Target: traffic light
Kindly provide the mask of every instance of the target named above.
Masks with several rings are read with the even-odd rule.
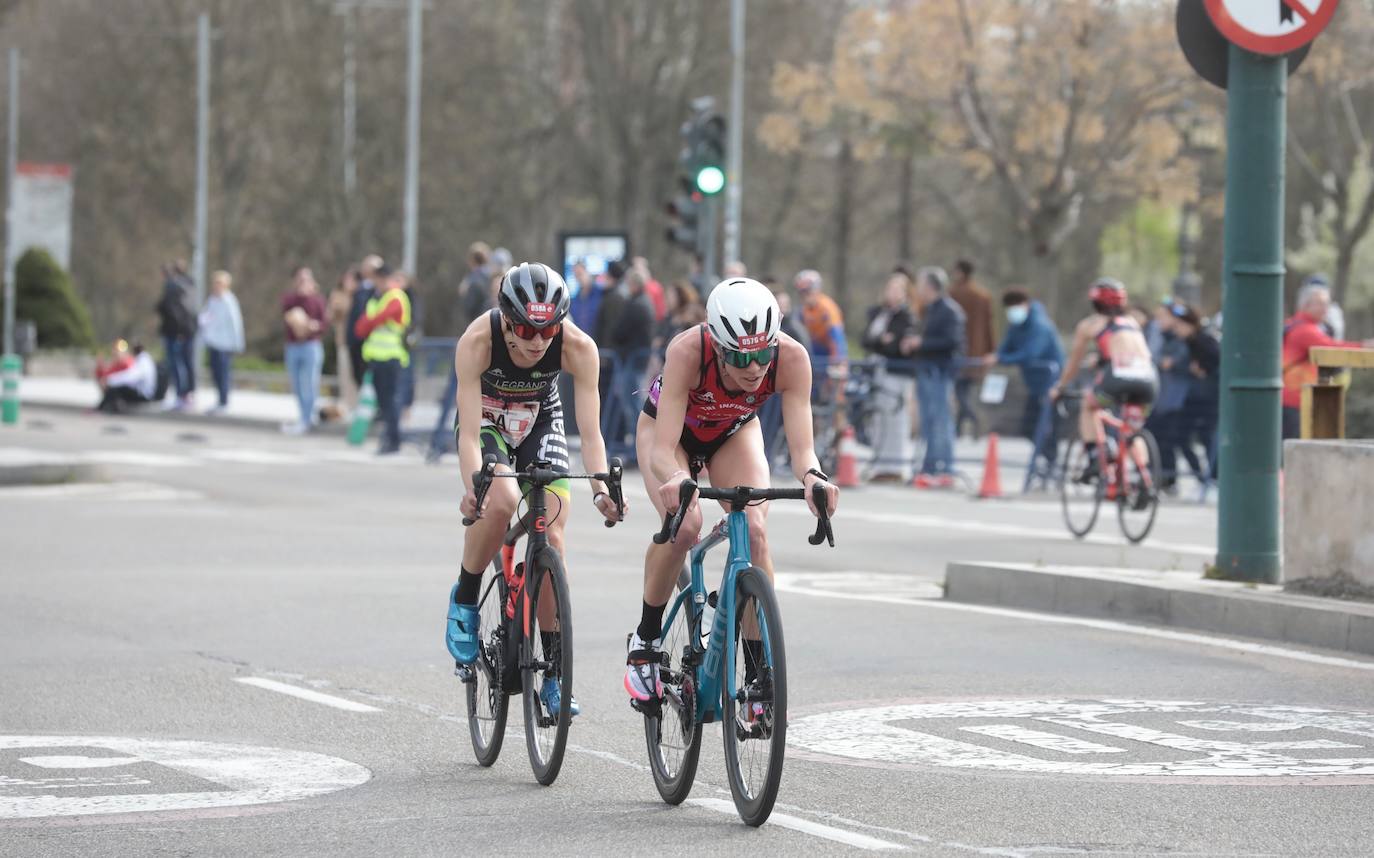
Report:
[[[665,207],[673,222],[667,231],[669,241],[691,252],[702,252],[704,235],[699,223],[704,207],[710,204],[710,199],[724,188],[726,179],[724,168],[726,145],[726,124],[724,118],[714,110],[714,98],[704,97],[692,101],[692,112],[681,128],[683,146],[678,158],[680,191]]]
[[[694,169],[694,180],[697,190],[706,195],[714,195],[724,188],[725,180],[724,166],[725,152],[725,121],[723,117],[710,111],[709,107],[697,115],[693,165]]]
[[[693,253],[698,250],[698,230],[702,196],[684,176],[680,181],[681,191],[664,207],[672,222],[665,234],[669,241]]]

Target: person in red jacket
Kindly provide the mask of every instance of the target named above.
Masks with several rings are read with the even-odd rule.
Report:
[[[1300,412],[1302,387],[1317,382],[1317,369],[1310,359],[1310,349],[1314,347],[1356,348],[1374,346],[1374,341],[1352,342],[1332,339],[1321,326],[1332,301],[1324,278],[1316,274],[1305,279],[1297,297],[1295,314],[1284,323],[1282,343],[1282,438],[1287,439],[1300,437]]]

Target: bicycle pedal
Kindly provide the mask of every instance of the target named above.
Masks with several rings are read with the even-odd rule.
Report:
[[[472,683],[475,679],[475,674],[472,665],[466,665],[455,663],[454,675],[461,681],[465,683]]]

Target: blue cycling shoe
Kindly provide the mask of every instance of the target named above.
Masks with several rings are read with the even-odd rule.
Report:
[[[551,717],[558,718],[561,708],[561,687],[558,681],[546,676],[543,681],[539,697]],[[580,707],[574,694],[571,698],[570,715],[575,716],[580,714]]]
[[[479,614],[476,606],[458,604],[454,601],[457,593],[457,586],[455,583],[450,595],[446,637],[447,648],[457,663],[464,665],[472,664],[477,659],[479,644]]]

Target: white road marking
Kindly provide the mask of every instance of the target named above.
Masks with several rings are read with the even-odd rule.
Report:
[[[857,515],[867,522],[894,524],[909,528],[917,528],[947,532],[953,531],[1012,537],[1037,540],[1073,543],[1077,542],[1123,548],[1146,548],[1208,558],[1216,557],[1216,546],[1165,542],[1151,539],[1138,546],[1133,545],[1123,537],[1113,537],[1091,534],[1082,539],[1076,539],[1065,530],[1061,531],[1049,526],[1033,526],[980,521],[967,518],[951,518],[929,515],[886,513],[864,510]],[[811,516],[810,510],[799,504],[774,504],[771,508],[773,513]]]
[[[1271,645],[1224,638],[1197,633],[1176,631],[1115,621],[1058,615],[1006,608],[946,601],[942,599],[887,596],[879,594],[847,592],[817,587],[797,579],[822,577],[818,575],[804,576],[778,572],[775,582],[776,591],[826,598],[865,601],[974,613],[1143,636],[1180,642],[1203,645],[1251,654],[1262,655],[1329,666],[1374,672],[1374,662],[1326,655]]]
[[[136,757],[100,757],[61,755],[49,755],[45,756],[21,757],[20,762],[41,768],[58,769],[84,769],[107,768],[140,763],[140,759]]]
[[[259,677],[237,677],[234,681],[244,684],[272,691],[343,710],[362,713],[370,713],[384,711],[373,706],[272,680]]]
[[[789,829],[856,848],[872,851],[885,850],[901,850],[903,846],[873,837],[829,826],[786,814],[774,812],[769,818],[767,825]],[[686,800],[688,804],[735,816],[737,812],[734,802],[713,798],[697,798]]]
[[[1241,722],[1220,720],[1185,720],[1177,722],[1181,725],[1196,729],[1212,731],[1228,732],[1232,731],[1253,732],[1283,732],[1301,729],[1301,725],[1288,723]]]
[[[1374,780],[1374,757],[1314,757],[1283,752],[1348,749],[1350,743],[1323,739],[1287,742],[1246,742],[1188,736],[1134,722],[1168,720],[1178,725],[1178,715],[1244,715],[1260,723],[1271,721],[1362,737],[1374,737],[1374,713],[1329,711],[1309,707],[1138,700],[991,700],[948,703],[897,704],[814,714],[789,723],[789,744],[828,756],[880,764],[914,765],[1040,774],[1099,775],[1195,782],[1234,782],[1369,783]],[[1180,759],[1159,761],[1158,750],[1113,762],[1046,759],[945,737],[950,727],[976,733],[990,733],[976,721],[1021,719],[1125,739],[1133,746],[1147,745],[1181,752]],[[963,728],[960,721],[976,722]]]
[[[180,489],[153,483],[137,482],[116,482],[112,483],[77,483],[0,487],[0,501],[17,499],[38,500],[91,499],[103,501],[129,501],[172,502],[204,499],[204,495],[196,491]]]
[[[338,758],[294,750],[193,741],[149,740],[121,737],[45,736],[0,736],[0,750],[91,748],[112,751],[174,771],[179,778],[191,777],[214,784],[214,789],[141,794],[126,792],[133,782],[114,784],[123,791],[111,795],[59,796],[51,793],[52,784],[0,784],[0,820],[106,814],[195,810],[238,807],[304,799],[357,786],[372,778],[369,769]]]
[[[965,727],[960,727],[962,731],[970,732],[1068,754],[1126,753],[1125,749],[1113,747],[1052,733],[1029,729],[1013,724],[997,724]]]

